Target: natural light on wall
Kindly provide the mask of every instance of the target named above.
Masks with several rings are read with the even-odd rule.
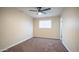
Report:
[[[39,20],[39,28],[51,28],[52,27],[51,24],[51,20]]]

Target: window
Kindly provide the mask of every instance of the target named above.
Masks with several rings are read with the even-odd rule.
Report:
[[[39,20],[39,28],[51,28],[51,20]]]

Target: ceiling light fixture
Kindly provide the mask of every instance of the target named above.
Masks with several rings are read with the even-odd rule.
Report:
[[[40,12],[38,12],[38,15],[42,15],[42,13]]]

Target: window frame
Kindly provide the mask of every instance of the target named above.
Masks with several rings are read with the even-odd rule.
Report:
[[[39,20],[39,25],[38,27],[41,29],[51,29],[52,27],[52,20],[45,20]],[[48,21],[49,21],[50,25],[49,23],[47,27],[45,25],[45,28],[43,23],[43,26],[40,25],[40,21],[41,23],[43,21],[45,23],[45,21],[47,22]],[[46,25],[47,25],[47,24],[46,23]]]

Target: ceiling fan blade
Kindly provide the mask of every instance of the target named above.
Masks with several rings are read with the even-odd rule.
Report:
[[[52,8],[49,8],[41,10],[42,11],[52,10],[50,9]]]
[[[43,12],[41,13],[45,14],[47,13]]]
[[[28,10],[30,11],[37,12],[37,10]]]

